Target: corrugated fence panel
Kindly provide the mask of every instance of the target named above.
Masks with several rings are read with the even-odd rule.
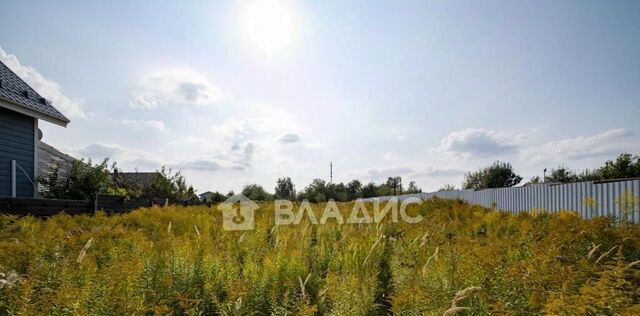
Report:
[[[625,217],[636,222],[640,222],[640,179],[630,179],[626,180],[595,182],[591,181],[565,184],[536,184],[520,187],[500,188],[475,191],[471,190],[456,190],[414,194],[399,196],[387,196],[365,199],[369,201],[378,200],[384,201],[393,198],[405,199],[411,197],[417,197],[423,199],[430,199],[434,197],[453,199],[461,199],[473,204],[477,204],[489,208],[495,207],[501,210],[510,211],[517,214],[523,211],[544,210],[556,213],[562,210],[568,210],[576,212],[585,218],[591,218],[597,216],[606,216]]]

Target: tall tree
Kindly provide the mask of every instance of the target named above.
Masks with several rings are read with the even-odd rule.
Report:
[[[277,179],[275,190],[275,197],[279,199],[283,199],[294,200],[296,195],[295,187],[290,177],[285,177]]]
[[[349,200],[353,200],[362,197],[362,191],[361,193],[362,188],[362,184],[358,179],[350,181],[346,186],[346,190],[348,195]]]
[[[421,193],[422,191],[422,189],[417,186],[415,182],[416,181],[410,181],[405,193],[410,194]]]

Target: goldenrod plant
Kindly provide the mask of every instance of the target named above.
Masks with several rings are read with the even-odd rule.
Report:
[[[390,215],[374,223],[340,224],[331,218],[324,224],[314,224],[305,216],[298,225],[275,225],[273,202],[261,202],[255,216],[255,230],[226,232],[222,227],[222,215],[215,207],[179,206],[143,208],[126,214],[108,216],[103,213],[77,216],[59,215],[47,218],[0,216],[0,314],[5,315],[319,315],[518,315],[543,314],[566,315],[640,315],[640,226],[627,222],[623,224],[611,218],[581,219],[575,212],[565,211],[556,214],[543,211],[516,214],[495,211],[454,200],[433,199],[411,207],[409,212],[425,216],[420,223],[393,222]],[[346,219],[353,203],[337,203]],[[325,204],[310,204],[318,219]]]

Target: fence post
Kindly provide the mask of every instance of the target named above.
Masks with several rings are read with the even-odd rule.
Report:
[[[98,210],[98,193],[95,193],[93,199],[93,213],[96,213]]]
[[[15,160],[11,160],[11,197],[15,197],[14,198],[17,196],[16,183],[16,162]]]

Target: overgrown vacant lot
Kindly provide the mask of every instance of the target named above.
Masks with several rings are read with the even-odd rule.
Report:
[[[543,213],[511,215],[453,201],[433,200],[411,210],[426,216],[420,224],[391,223],[389,215],[382,224],[356,225],[338,225],[332,219],[325,225],[310,225],[307,219],[297,226],[274,226],[274,210],[271,204],[263,204],[256,214],[256,231],[222,231],[222,215],[213,207],[175,207],[142,209],[125,215],[57,216],[48,219],[1,217],[0,222],[0,314],[76,314],[89,315],[172,314],[278,315],[291,314],[381,315],[394,313],[404,315],[474,314],[565,314],[576,315],[617,314],[640,315],[640,227],[603,218],[586,221],[569,212],[553,215]],[[352,204],[340,204],[343,212],[350,212]],[[319,219],[323,205],[316,205]]]

